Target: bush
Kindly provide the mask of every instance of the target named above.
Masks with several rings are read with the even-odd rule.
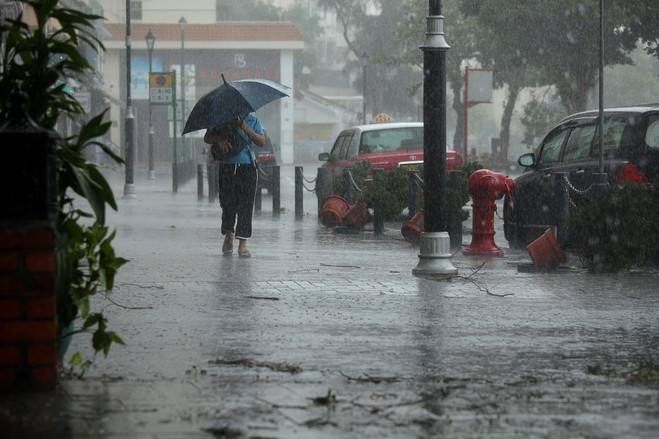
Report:
[[[659,210],[656,206],[659,202],[659,190],[656,185],[625,183],[626,184],[611,186],[607,192],[595,195],[577,206],[570,216],[569,225],[570,246],[590,270],[596,272],[614,272],[651,263],[659,248]]]
[[[364,200],[367,204],[380,212],[384,220],[395,220],[399,219],[401,213],[408,203],[408,171],[403,168],[397,168],[387,172],[382,172],[374,175],[372,181],[365,185],[364,196]]]
[[[354,181],[358,188],[365,191],[365,182],[371,170],[370,162],[366,161],[363,161],[358,163],[350,169]],[[334,193],[348,199],[350,186],[345,178],[340,178],[335,181],[334,188]],[[359,192],[353,189],[352,192],[353,200],[359,197]]]
[[[363,161],[351,168],[353,179],[358,187],[362,189],[361,198],[370,207],[380,209],[384,219],[389,221],[399,219],[401,212],[408,206],[408,177],[410,170],[406,168],[398,168],[372,176],[370,162]],[[468,218],[468,214],[461,209],[470,199],[468,192],[468,178],[475,171],[484,167],[478,162],[469,162],[457,169],[462,172],[459,189],[447,191],[447,199],[448,209],[462,221]],[[335,185],[335,193],[348,199],[349,186],[345,179],[339,179]],[[418,191],[417,207],[423,211],[423,191]],[[353,199],[359,198],[360,194],[353,190]],[[419,170],[421,177],[423,177],[422,170]]]

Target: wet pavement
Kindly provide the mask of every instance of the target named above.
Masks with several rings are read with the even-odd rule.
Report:
[[[137,179],[138,200],[119,200],[120,211],[109,219],[118,228],[117,252],[132,261],[120,272],[112,303],[98,298],[112,326],[127,342],[126,347],[114,347],[82,380],[64,376],[53,394],[18,394],[0,396],[1,437],[135,437],[156,438],[224,437],[228,438],[479,437],[521,438],[534,437],[659,437],[659,273],[651,270],[613,275],[590,275],[574,259],[558,273],[518,273],[517,264],[529,262],[526,253],[507,249],[505,258],[453,257],[461,276],[447,282],[421,280],[412,276],[419,250],[401,239],[398,223],[387,224],[385,237],[375,237],[369,228],[358,234],[338,233],[317,224],[315,195],[305,192],[305,219],[295,222],[293,200],[293,168],[282,168],[282,213],[278,220],[272,217],[270,196],[263,195],[263,214],[255,218],[250,260],[220,255],[219,205],[197,200],[193,181],[172,196],[168,177],[160,174],[155,182]],[[85,340],[76,338],[68,353],[86,349]],[[121,193],[121,179],[113,179],[113,186]],[[500,229],[496,241],[507,247]],[[307,178],[315,172],[305,167]]]

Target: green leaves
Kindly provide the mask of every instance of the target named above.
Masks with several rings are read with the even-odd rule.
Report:
[[[634,266],[649,264],[659,253],[659,213],[655,207],[659,201],[659,189],[654,185],[628,183],[621,185],[613,185],[607,192],[585,200],[576,200],[577,208],[571,213],[568,230],[571,248],[580,256],[590,270],[597,272],[613,272],[628,269]]]
[[[102,312],[95,312],[92,300],[98,293],[110,294],[118,269],[128,261],[116,255],[112,243],[116,234],[105,225],[105,210],[107,205],[116,210],[118,206],[108,182],[96,166],[85,159],[85,149],[96,145],[119,164],[123,161],[102,140],[111,127],[106,110],[83,123],[78,133],[66,138],[60,138],[57,145],[58,199],[57,242],[57,284],[56,288],[58,319],[61,327],[66,327],[77,318],[81,318],[81,327],[73,333],[92,331],[92,345],[95,351],[107,355],[113,343],[124,344],[123,340],[115,333],[107,329],[107,320]],[[80,48],[86,44],[94,50],[103,50],[103,45],[97,37],[94,22],[103,18],[60,6],[58,0],[22,0],[34,9],[37,22],[36,28],[30,28],[20,20],[0,23],[0,37],[5,44],[1,55],[2,68],[0,72],[0,124],[9,117],[10,105],[16,95],[28,96],[24,110],[31,119],[46,129],[54,129],[58,120],[65,118],[83,121],[88,117],[67,84],[70,77],[84,84],[95,72]],[[71,358],[70,364],[85,372],[92,363],[78,353]],[[86,200],[92,212],[81,211],[72,192]],[[51,29],[53,22],[57,23],[55,32]]]

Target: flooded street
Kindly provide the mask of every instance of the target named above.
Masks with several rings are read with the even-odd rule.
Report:
[[[529,262],[526,253],[506,249],[505,258],[483,259],[456,254],[453,260],[461,275],[449,282],[419,280],[411,275],[419,250],[402,239],[396,223],[387,223],[385,236],[377,239],[369,229],[359,234],[340,234],[317,225],[315,195],[305,192],[305,219],[296,223],[293,214],[292,168],[282,168],[282,206],[286,209],[278,220],[271,217],[270,197],[264,195],[263,214],[255,219],[250,259],[221,256],[217,205],[197,201],[191,184],[174,197],[155,183],[142,182],[138,200],[120,200],[120,211],[109,220],[118,228],[117,252],[132,261],[121,271],[112,300],[104,308],[110,324],[126,340],[126,347],[115,346],[107,359],[100,358],[84,379],[64,378],[55,394],[9,395],[0,399],[0,424],[18,438],[31,432],[51,437],[433,437],[439,435],[467,437],[655,437],[659,430],[658,337],[659,273],[651,271],[606,275],[589,275],[573,260],[557,273],[517,273],[517,264]],[[87,344],[78,336],[69,350],[69,355]],[[499,229],[497,241],[506,246]]]

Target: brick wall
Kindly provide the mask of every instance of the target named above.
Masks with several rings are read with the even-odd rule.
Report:
[[[55,246],[55,234],[50,226],[9,225],[0,227],[0,388],[17,388],[48,389],[55,386],[57,375],[57,340],[55,278],[56,269]]]

